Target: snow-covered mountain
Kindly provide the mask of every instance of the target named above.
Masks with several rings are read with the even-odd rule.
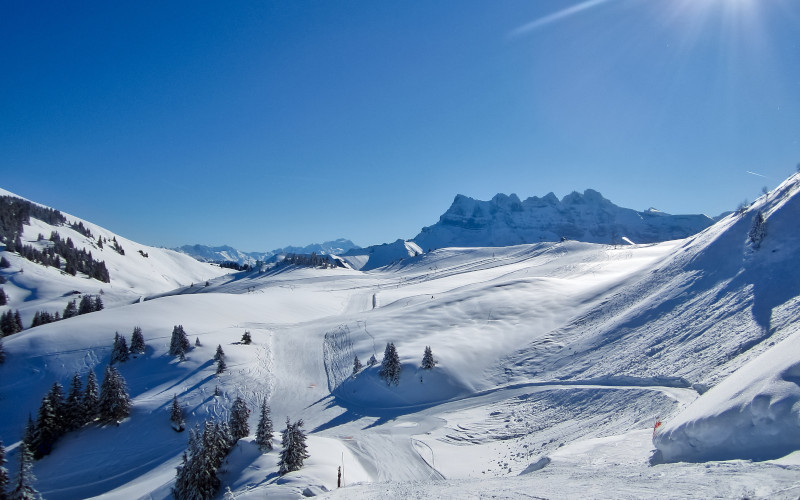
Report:
[[[0,366],[0,433],[13,471],[23,427],[55,380],[66,387],[76,371],[84,381],[90,370],[103,377],[115,331],[127,336],[138,325],[148,345],[145,354],[118,365],[133,399],[132,414],[117,425],[89,424],[60,438],[50,454],[34,463],[38,489],[50,500],[81,498],[169,498],[188,438],[170,427],[168,407],[177,395],[190,428],[209,419],[226,419],[237,395],[251,408],[250,435],[238,441],[218,474],[222,492],[229,487],[236,498],[458,498],[582,497],[621,498],[798,498],[800,465],[800,386],[798,380],[800,329],[800,239],[795,228],[800,212],[800,173],[749,207],[686,239],[643,245],[614,246],[576,241],[548,242],[501,247],[443,248],[422,254],[402,240],[375,251],[349,256],[354,269],[281,266],[219,276],[203,286],[184,285],[157,297],[28,329],[2,339],[8,359]],[[284,418],[305,420],[310,456],[301,470],[279,477],[277,464]],[[30,294],[13,296],[0,312],[23,307],[37,308],[58,296],[43,273],[30,283]],[[262,454],[254,442],[259,404],[266,399],[275,421],[274,450]],[[396,346],[402,370],[397,385],[389,385],[379,376],[382,354],[389,341]],[[182,361],[168,353],[173,325],[183,325],[191,340],[199,340]],[[364,272],[358,261],[383,260],[403,251],[408,257]],[[217,344],[225,349],[227,370],[218,375],[213,360]],[[430,371],[419,367],[427,345],[438,364]],[[17,272],[15,262],[0,274],[11,279]],[[337,490],[337,468],[342,466],[344,487]],[[245,330],[251,333],[253,344],[239,342]],[[366,367],[352,374],[356,355]]]
[[[671,215],[652,209],[642,212],[617,206],[596,191],[589,189],[582,193],[574,192],[559,200],[552,192],[541,198],[535,196],[522,201],[515,195],[498,194],[488,202],[457,194],[451,206],[434,225],[423,228],[413,241],[425,250],[457,246],[503,246],[566,239],[604,244],[651,243],[684,238],[697,233],[713,224],[714,220],[706,215]]]
[[[1,254],[9,261],[10,267],[2,272],[7,282],[1,285],[15,310],[19,310],[23,325],[28,326],[37,311],[61,312],[71,299],[85,295],[101,295],[106,307],[135,302],[148,295],[166,292],[180,286],[198,283],[223,275],[230,270],[202,263],[175,251],[140,244],[83,219],[64,213],[66,224],[51,224],[33,217],[22,228],[20,243],[39,251],[53,248],[55,243],[49,239],[54,231],[62,240],[69,241],[75,250],[83,250],[96,262],[102,262],[108,272],[109,282],[103,282],[79,272],[74,275],[69,273],[63,256],[60,267],[48,266],[23,258],[20,254],[5,251]],[[23,200],[25,199],[0,188],[0,195]],[[80,223],[86,234],[74,229]]]
[[[340,255],[352,249],[361,248],[348,239],[339,239],[317,244],[311,244],[303,247],[295,246],[289,246],[264,252],[244,252],[229,246],[220,246],[212,247],[199,244],[182,246],[172,249],[204,262],[234,262],[242,265],[246,264],[251,265],[258,261],[266,262],[278,255],[284,255],[289,253],[304,254],[315,253],[319,255]]]

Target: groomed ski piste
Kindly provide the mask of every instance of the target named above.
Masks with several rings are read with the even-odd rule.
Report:
[[[16,453],[29,414],[35,415],[42,397],[56,380],[67,387],[74,372],[104,374],[115,332],[128,336],[140,326],[147,344],[146,353],[119,365],[133,400],[132,415],[117,425],[90,425],[61,437],[51,454],[35,462],[36,486],[45,499],[106,498],[169,498],[188,435],[171,429],[168,408],[176,394],[192,427],[210,418],[226,419],[234,398],[242,396],[251,410],[249,436],[238,441],[220,470],[220,499],[228,487],[236,498],[494,498],[797,498],[800,494],[800,295],[799,176],[792,177],[741,214],[731,215],[692,238],[649,245],[612,246],[568,241],[494,248],[444,248],[369,271],[282,266],[226,275],[210,265],[174,279],[178,287],[140,290],[138,282],[120,288],[66,275],[57,287],[49,276],[34,280],[34,265],[4,251],[12,266],[2,271],[11,309],[21,309],[26,327],[34,311],[65,302],[64,294],[81,283],[104,289],[108,305],[104,310],[29,329],[3,339],[7,360],[0,367],[0,430],[13,478]],[[277,476],[280,435],[286,418],[305,420],[310,455],[301,471]],[[274,450],[263,455],[254,443],[259,405],[267,398],[275,425]],[[387,341],[395,344],[403,365],[399,385],[388,386],[377,374]],[[193,346],[183,362],[167,354],[172,327],[182,324]],[[758,210],[766,216],[766,236],[757,247],[747,236]],[[212,359],[218,344],[225,350],[227,370],[218,376]],[[352,375],[353,357],[364,363],[374,354],[379,364]],[[419,368],[426,345],[438,362],[432,371]],[[131,271],[119,265],[111,278],[126,282]],[[33,242],[41,228],[26,229],[25,240]],[[342,466],[344,486],[337,489],[337,468]],[[239,343],[245,330],[252,334],[251,345]]]

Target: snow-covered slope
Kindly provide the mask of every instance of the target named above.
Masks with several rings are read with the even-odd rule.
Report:
[[[63,311],[68,301],[83,294],[101,295],[106,307],[134,302],[145,296],[171,290],[179,286],[197,283],[225,274],[228,270],[202,263],[175,251],[143,245],[130,240],[90,222],[64,213],[70,224],[82,223],[92,234],[91,239],[66,225],[54,226],[32,217],[29,225],[23,226],[22,243],[38,249],[43,249],[53,244],[48,240],[52,231],[58,232],[62,239],[70,238],[76,249],[86,249],[95,260],[104,262],[109,273],[110,283],[104,283],[79,273],[75,276],[65,273],[63,268],[46,267],[23,258],[19,254],[3,251],[2,255],[11,263],[10,268],[0,270],[8,282],[1,285],[11,300],[14,310],[19,310],[24,326],[28,326],[36,311],[46,311],[53,313]],[[123,251],[124,255],[112,248],[112,240],[116,240]],[[0,196],[21,197],[0,188]],[[109,241],[101,247],[96,242],[101,237]],[[38,235],[43,235],[46,239],[39,241]]]
[[[167,409],[174,393],[185,407],[190,427],[209,418],[227,418],[232,399],[240,394],[254,411],[266,397],[279,432],[285,417],[305,420],[312,454],[301,471],[277,476],[277,449],[262,455],[253,443],[257,412],[250,414],[251,435],[239,441],[219,477],[240,498],[294,498],[313,493],[332,498],[418,497],[459,498],[472,496],[573,498],[578,497],[746,497],[798,498],[800,462],[794,455],[767,462],[651,463],[653,424],[663,420],[655,441],[664,461],[716,458],[774,459],[800,447],[774,431],[791,432],[797,424],[796,326],[800,313],[800,282],[796,266],[800,245],[794,226],[800,207],[800,176],[793,177],[742,215],[732,215],[689,239],[644,245],[613,246],[571,241],[499,247],[443,248],[422,254],[402,241],[388,246],[386,254],[364,255],[354,269],[317,269],[286,266],[218,277],[207,286],[183,286],[155,298],[30,329],[3,339],[8,358],[0,368],[0,436],[9,447],[11,464],[24,424],[54,380],[66,385],[74,372],[103,374],[115,331],[127,335],[140,325],[148,345],[147,353],[120,366],[133,398],[133,415],[116,426],[87,426],[60,439],[52,454],[35,463],[39,488],[47,498],[167,498],[187,439],[170,428]],[[353,358],[381,360],[387,342],[396,344],[402,368],[398,386],[389,386],[378,376],[380,365],[366,367],[353,377]],[[172,326],[180,323],[199,344],[182,363],[167,355]],[[757,210],[766,214],[766,236],[757,250],[746,240]],[[226,350],[228,371],[217,376],[212,358],[218,343]],[[424,347],[431,346],[437,365],[432,371],[420,369]],[[335,492],[337,468],[343,464],[346,488]],[[252,345],[238,343],[245,329],[252,333]],[[743,447],[758,440],[769,450]],[[739,456],[717,453],[741,447]],[[24,297],[13,297],[11,308],[19,307]],[[741,430],[723,433],[725,424]]]
[[[244,252],[229,246],[222,246],[212,247],[198,244],[182,246],[173,250],[192,256],[198,260],[206,262],[235,262],[241,265],[247,264],[251,265],[258,261],[266,262],[278,255],[293,253],[300,254],[339,255],[352,249],[360,248],[350,240],[341,238],[336,240],[317,244],[311,244],[303,247],[295,246],[290,246],[265,252]]]
[[[532,197],[522,201],[515,195],[498,194],[489,201],[481,201],[458,194],[451,206],[434,225],[426,227],[412,240],[424,249],[469,246],[503,246],[544,241],[558,241],[563,238],[581,241],[608,244],[624,244],[626,239],[638,244],[680,239],[690,236],[712,225],[714,220],[704,215],[671,215],[652,209],[642,212],[616,206],[596,191],[590,189],[582,193],[574,192],[559,200],[552,192],[542,198]]]

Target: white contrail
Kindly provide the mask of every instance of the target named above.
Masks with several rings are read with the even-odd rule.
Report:
[[[509,37],[516,37],[530,32],[547,25],[558,21],[609,1],[610,0],[587,0],[576,5],[566,8],[554,13],[540,18],[519,27],[513,30],[509,33]]]
[[[765,175],[750,171],[746,171],[746,173],[757,176],[765,178],[770,178],[766,176]]]

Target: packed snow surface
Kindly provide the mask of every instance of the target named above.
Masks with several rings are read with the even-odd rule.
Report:
[[[226,419],[234,397],[242,396],[251,410],[251,435],[239,441],[220,471],[223,492],[229,486],[237,498],[299,498],[306,494],[334,498],[540,498],[743,497],[797,498],[800,494],[800,460],[796,457],[800,399],[797,320],[800,286],[795,265],[800,247],[792,222],[800,215],[795,176],[743,213],[731,215],[692,238],[655,244],[614,246],[569,241],[501,247],[448,248],[422,253],[400,241],[408,256],[372,270],[278,267],[218,276],[205,284],[186,279],[168,291],[136,282],[122,266],[116,273],[147,301],[116,301],[105,310],[30,329],[3,339],[8,360],[0,367],[1,435],[13,467],[23,427],[54,380],[67,386],[73,373],[103,375],[115,332],[128,336],[135,326],[143,328],[147,353],[119,365],[133,399],[133,414],[118,425],[89,425],[60,439],[51,454],[36,462],[37,486],[46,499],[168,497],[188,437],[170,427],[168,409],[174,394],[185,408],[190,428],[208,418]],[[285,418],[305,420],[311,456],[300,471],[277,476],[280,434]],[[10,308],[42,308],[64,292],[46,288],[51,276],[43,276],[12,297]],[[273,412],[275,450],[262,455],[253,441],[260,403],[266,398]],[[403,366],[398,386],[388,385],[377,375],[387,341],[395,344]],[[173,325],[185,327],[193,346],[183,363],[167,354]],[[756,211],[766,214],[767,235],[757,250],[747,237]],[[36,267],[17,259],[1,273],[12,283]],[[227,371],[217,376],[212,359],[218,344],[226,352]],[[419,368],[426,345],[431,347],[437,363],[432,371]],[[344,488],[337,489],[337,467],[343,467]],[[352,376],[355,355],[366,368]],[[240,343],[243,332],[251,331],[252,345]],[[379,365],[366,366],[374,354]]]

